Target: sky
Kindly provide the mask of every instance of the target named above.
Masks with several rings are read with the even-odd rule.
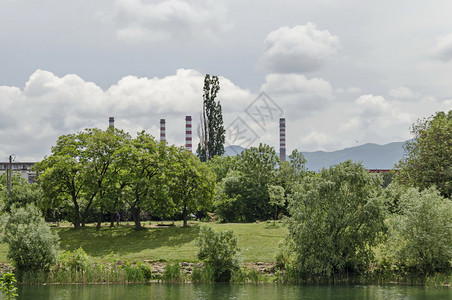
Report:
[[[49,154],[58,137],[94,127],[107,129],[109,117],[115,117],[115,126],[132,134],[144,130],[159,138],[159,119],[166,119],[167,139],[169,144],[184,145],[185,116],[190,115],[194,121],[195,149],[197,143],[196,132],[202,108],[204,74],[220,76],[220,90],[217,97],[223,109],[227,145],[256,146],[260,143],[269,144],[279,151],[279,118],[286,118],[287,151],[333,151],[369,143],[383,144],[411,139],[410,126],[418,120],[452,108],[452,2],[445,0],[425,1],[417,0],[381,1],[343,0],[294,1],[284,0],[98,0],[94,1],[82,0],[0,0],[0,161],[7,161],[10,154],[16,154],[16,161],[37,161]]]

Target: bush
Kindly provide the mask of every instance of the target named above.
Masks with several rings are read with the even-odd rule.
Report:
[[[238,240],[232,231],[215,232],[211,227],[205,226],[201,226],[199,236],[195,243],[199,247],[198,258],[204,262],[205,267],[209,266],[213,268],[213,278],[215,282],[226,282],[230,281],[234,272],[240,269],[238,257],[239,248],[238,247]]]
[[[59,267],[65,269],[73,271],[82,272],[86,270],[92,266],[90,257],[86,253],[82,248],[72,251],[65,251],[61,252],[59,259]]]
[[[433,189],[425,190],[420,192],[414,188],[409,188],[406,193],[401,196],[399,205],[400,211],[398,215],[394,215],[388,222],[389,229],[389,241],[385,245],[385,259],[393,262],[393,264],[400,264],[400,266],[411,274],[426,275],[431,275],[437,272],[450,272],[452,265],[452,201],[451,201],[440,196],[438,191]]]
[[[13,273],[4,273],[0,279],[0,289],[3,294],[4,294],[6,300],[7,299],[14,299],[19,295],[17,294],[16,293],[17,289],[15,285],[16,281],[15,277]]]
[[[3,241],[9,244],[9,248],[7,258],[11,260],[19,275],[25,271],[36,271],[40,270],[47,271],[56,260],[58,256],[58,236],[53,234],[41,216],[39,211],[34,205],[30,205],[24,208],[13,208],[10,215],[5,218],[4,224],[4,232]]]
[[[354,277],[364,274],[373,258],[373,249],[379,242],[385,230],[384,219],[384,207],[381,195],[381,179],[367,172],[362,165],[348,161],[323,170],[315,176],[307,177],[303,183],[290,200],[289,210],[291,217],[288,224],[289,234],[286,240],[287,246],[278,258],[279,263],[290,265],[298,274],[294,280],[313,281],[338,280],[349,280],[349,276]]]
[[[9,213],[13,207],[25,207],[30,204],[38,205],[40,203],[43,196],[42,190],[40,186],[36,184],[30,184],[27,182],[22,182],[18,184],[12,186],[11,197],[5,197],[4,201],[5,207],[4,205],[3,211]]]

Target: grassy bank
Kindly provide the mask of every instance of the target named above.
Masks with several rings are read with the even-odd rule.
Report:
[[[175,226],[157,226],[153,223],[153,227],[147,226],[142,230],[134,230],[132,225],[122,224],[121,226],[112,228],[105,226],[98,231],[92,226],[88,226],[79,230],[75,230],[71,227],[62,227],[52,228],[60,235],[60,246],[62,250],[74,250],[82,247],[88,255],[98,262],[110,262],[115,260],[130,261],[143,260],[160,261],[196,261],[197,248],[194,241],[198,235],[200,223],[192,222],[188,228],[182,228],[178,222]],[[233,230],[238,237],[241,250],[241,257],[244,262],[273,262],[278,249],[278,244],[287,233],[287,229],[281,224],[272,225],[272,223],[218,224],[206,223],[217,231],[228,230]],[[0,244],[0,262],[7,262],[6,255],[8,247],[4,244]]]

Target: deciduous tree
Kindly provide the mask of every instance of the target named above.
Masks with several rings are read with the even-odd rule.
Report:
[[[48,207],[56,207],[67,206],[72,208],[73,214],[72,219],[75,229],[80,228],[80,213],[81,207],[88,208],[92,203],[84,197],[85,177],[85,169],[80,157],[83,150],[84,141],[80,135],[72,134],[60,136],[57,141],[56,145],[52,147],[52,154],[41,161],[34,166],[38,174],[38,179],[44,193],[45,205]]]
[[[197,149],[197,154],[201,161],[207,161],[217,155],[223,155],[225,151],[224,149],[225,137],[225,130],[223,124],[222,108],[220,102],[215,100],[218,92],[220,89],[219,80],[217,76],[211,76],[207,73],[204,80],[203,109],[201,119],[201,125],[199,134],[200,138],[200,142]]]
[[[169,194],[174,202],[179,208],[182,214],[184,227],[187,227],[187,216],[189,212],[193,213],[204,208],[210,208],[213,200],[215,183],[215,177],[206,164],[201,162],[199,158],[182,148],[178,148],[172,147],[172,153],[170,158],[172,170],[168,175],[170,177],[169,184]]]
[[[412,127],[411,131],[415,138],[405,143],[405,154],[398,166],[399,170],[395,178],[398,182],[418,187],[418,188],[425,189],[435,186],[444,197],[451,198],[452,194],[452,110],[447,113],[443,112],[439,112],[428,118],[418,120]]]
[[[389,240],[385,244],[383,249],[386,256],[392,264],[401,266],[410,271],[423,275],[431,275],[437,272],[450,272],[452,265],[452,202],[440,196],[437,190],[431,188],[420,191],[415,188],[410,188],[400,197],[399,206],[400,209],[397,214],[393,214],[389,220]]]
[[[292,263],[301,278],[315,278],[322,277],[329,278],[346,274],[359,274],[367,267],[373,256],[372,247],[377,244],[381,235],[385,228],[383,202],[381,196],[381,182],[380,178],[368,173],[361,165],[348,161],[323,170],[315,176],[307,177],[291,201],[289,208],[291,216],[288,227],[289,231],[287,244],[291,245],[294,259]]]
[[[152,136],[144,132],[140,132],[132,142],[129,148],[123,150],[128,154],[127,166],[121,176],[127,182],[125,191],[124,198],[130,209],[132,214],[136,229],[141,229],[141,212],[146,211],[156,213],[162,216],[174,214],[175,206],[168,194],[168,178],[167,174],[171,168],[168,152],[169,148],[163,143],[157,143]]]
[[[128,134],[116,129],[109,129],[105,131],[98,129],[87,129],[76,134],[70,134],[59,137],[56,143],[52,148],[52,154],[35,165],[39,181],[42,187],[48,208],[65,206],[72,209],[74,227],[79,229],[81,221],[84,226],[88,214],[94,202],[100,211],[105,210],[112,212],[118,207],[119,195],[118,188],[118,175],[121,168],[119,150],[130,138]]]

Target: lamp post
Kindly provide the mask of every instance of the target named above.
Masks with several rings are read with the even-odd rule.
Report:
[[[16,155],[15,154],[11,154],[9,157],[9,165],[7,171],[7,185],[8,197],[12,196],[11,195],[12,185],[12,161],[14,161],[16,157]]]

